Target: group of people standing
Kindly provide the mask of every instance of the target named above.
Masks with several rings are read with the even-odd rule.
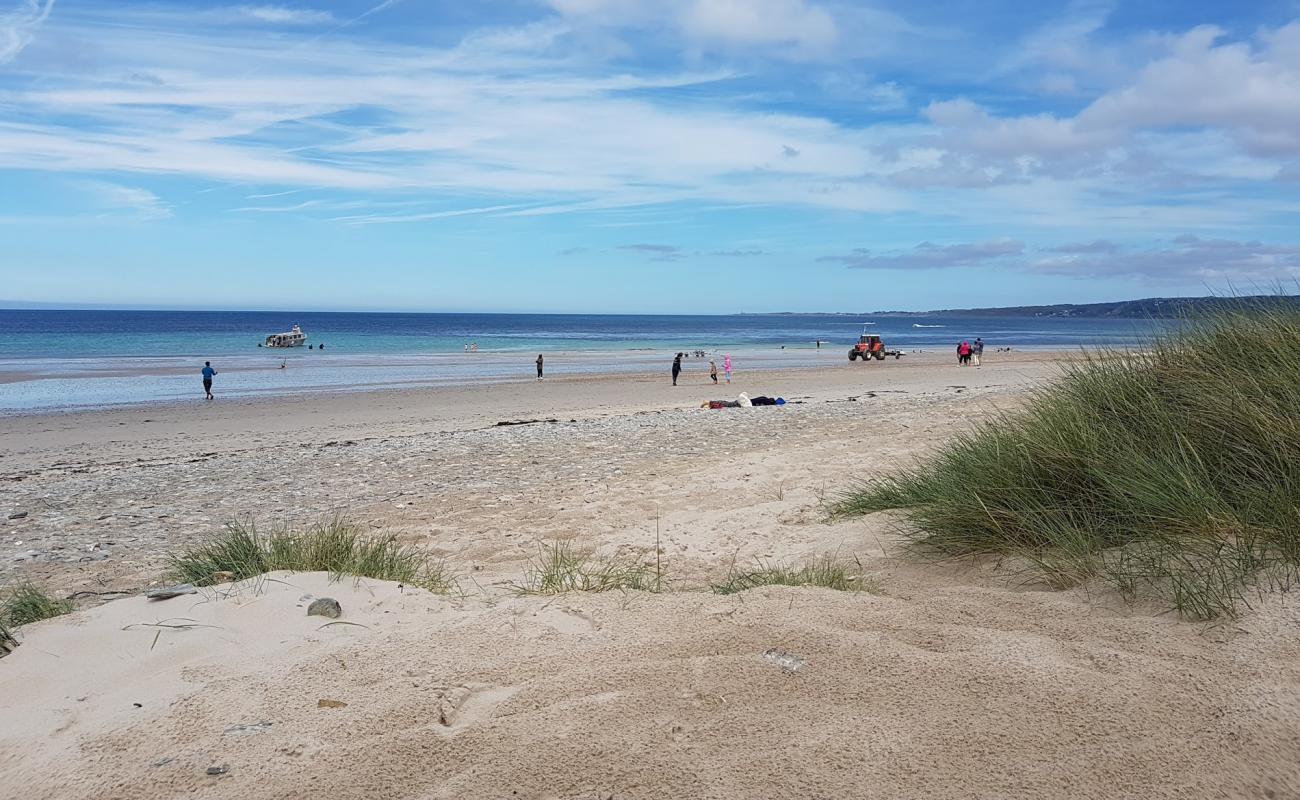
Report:
[[[973,365],[977,367],[981,366],[981,359],[984,348],[984,344],[981,338],[977,338],[973,343],[963,340],[957,345],[958,362],[960,366],[964,366]]]

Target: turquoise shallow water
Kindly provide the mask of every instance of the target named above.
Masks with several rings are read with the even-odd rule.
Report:
[[[548,374],[595,372],[640,372],[667,367],[674,352],[700,349],[716,355],[729,352],[747,368],[799,367],[841,359],[863,330],[879,333],[890,347],[904,349],[947,349],[963,338],[983,337],[989,347],[1062,348],[1133,344],[1151,332],[1154,323],[1125,320],[1086,320],[1051,318],[884,317],[829,315],[716,316],[419,314],[0,310],[0,412],[92,407],[194,398],[198,370],[207,359],[219,369],[218,385],[226,397],[510,380],[532,377],[535,354],[548,353]],[[287,330],[296,322],[307,334],[313,349],[270,350],[256,347],[268,334]],[[464,352],[469,342],[477,343],[477,353]]]

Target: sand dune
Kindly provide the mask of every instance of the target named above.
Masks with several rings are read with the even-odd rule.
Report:
[[[277,573],[269,580],[166,601],[125,600],[37,626],[0,670],[2,795],[34,798],[245,797],[575,798],[580,797],[1289,797],[1298,788],[1300,615],[1278,603],[1213,636],[1171,620],[1084,608],[1073,596],[935,584],[893,574],[884,595],[787,588],[756,589],[740,595],[613,593],[552,598],[447,599],[377,581],[330,583],[324,575]],[[338,597],[352,627],[305,615],[306,595]],[[773,647],[807,662],[792,672],[764,654]],[[215,627],[128,627],[167,618]],[[225,765],[229,773],[210,777],[206,768]]]

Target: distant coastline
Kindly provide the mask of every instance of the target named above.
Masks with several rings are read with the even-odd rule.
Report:
[[[1085,304],[1064,304],[914,311],[820,312],[821,316],[870,317],[924,317],[947,316],[974,317],[1041,317],[1135,319],[1167,319],[1226,310],[1242,305],[1300,307],[1300,295],[1253,295],[1237,297],[1159,297],[1122,301]],[[807,315],[811,312],[777,312],[773,313],[743,313],[739,316],[792,316]]]

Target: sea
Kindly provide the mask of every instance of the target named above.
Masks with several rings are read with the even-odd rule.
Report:
[[[545,354],[547,375],[668,371],[674,352],[705,351],[706,358],[686,358],[686,369],[707,368],[707,359],[731,354],[736,370],[796,368],[846,362],[848,350],[862,332],[879,334],[889,348],[910,352],[950,350],[962,339],[984,338],[988,350],[1123,347],[1139,343],[1162,324],[1157,321],[1044,317],[884,316],[831,314],[724,315],[710,316],[94,310],[0,310],[0,413],[80,409],[202,399],[199,371],[207,360],[217,369],[216,391],[224,398],[514,381],[535,378],[535,357]],[[300,324],[310,347],[284,349],[259,347],[268,334],[286,331]]]

